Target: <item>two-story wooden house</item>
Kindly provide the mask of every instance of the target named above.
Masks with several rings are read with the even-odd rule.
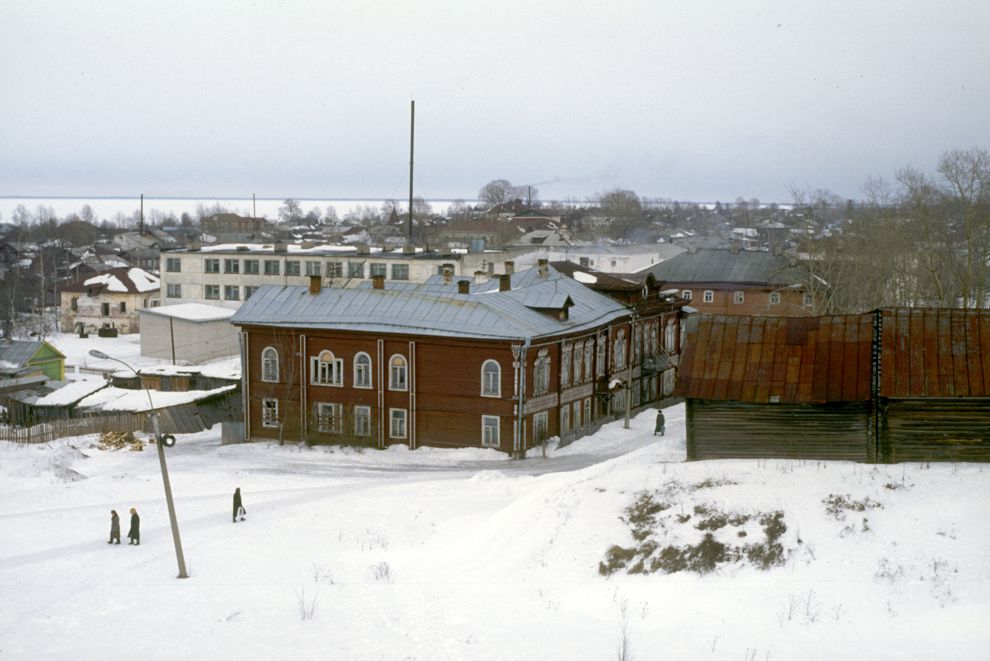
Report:
[[[262,286],[230,320],[241,329],[246,439],[357,443],[381,447],[391,445],[494,448],[517,456],[549,437],[574,438],[597,429],[601,423],[666,396],[661,384],[672,384],[659,369],[643,370],[643,363],[678,351],[680,317],[675,307],[645,319],[627,307],[551,269],[545,261],[535,268],[474,283],[447,273],[420,284],[388,282],[380,277],[362,288],[326,288],[319,277],[312,278],[310,287]]]

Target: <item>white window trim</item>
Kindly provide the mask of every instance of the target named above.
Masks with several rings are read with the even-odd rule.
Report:
[[[703,302],[708,303],[713,303],[714,299],[714,290],[704,290],[703,295]]]
[[[409,385],[409,373],[408,360],[402,354],[393,354],[389,359],[388,363],[389,383],[389,390],[396,391],[408,391]],[[404,382],[401,387],[396,385],[394,375],[395,377],[393,362],[394,358],[400,358],[403,364]]]
[[[343,408],[340,403],[324,402],[316,402],[317,423],[318,431],[322,433],[327,433],[340,434],[343,430]],[[326,428],[323,423],[324,418],[323,411],[326,407],[333,411],[331,418],[334,422],[334,424]]]
[[[275,398],[263,398],[261,411],[262,413],[262,426],[266,428],[279,428],[279,400]],[[272,419],[267,416],[266,413],[269,409],[268,404],[270,402],[274,402],[273,413],[274,411],[274,418]]]
[[[353,363],[353,388],[368,389],[373,388],[373,364],[370,355],[365,352],[359,352],[354,356]],[[367,358],[366,368],[367,383],[363,385],[358,383],[358,376],[359,372],[358,367],[358,360],[362,357]]]
[[[779,305],[781,301],[781,294],[779,291],[769,292],[768,301],[769,305]]]
[[[344,382],[343,371],[343,360],[335,357],[331,351],[327,350],[323,350],[316,356],[310,357],[310,384],[314,385],[332,387],[342,387]],[[323,364],[329,364],[333,379],[325,381],[320,379],[320,369]]]
[[[683,290],[681,296],[684,300],[688,301],[692,300],[692,296],[693,296],[692,290]]]
[[[745,294],[743,290],[737,290],[733,292],[733,304],[743,304],[745,301]]]
[[[261,374],[261,381],[269,383],[278,383],[280,378],[279,361],[279,354],[277,349],[272,346],[266,346],[261,353],[261,361],[262,365]],[[270,353],[274,355],[274,360],[272,363],[272,371],[270,375],[266,368],[266,355]]]
[[[408,438],[408,414],[406,409],[396,408],[389,408],[389,438],[399,438],[403,439]],[[396,420],[395,413],[402,413],[403,426],[404,428],[402,435],[396,434],[395,424]]]
[[[481,371],[481,396],[486,397],[501,398],[501,367],[499,363],[493,359],[488,359],[482,364]],[[490,365],[495,365],[495,387],[494,392],[489,392],[487,388],[486,377],[486,367]]]
[[[481,443],[482,447],[498,447],[500,444],[500,416],[482,415],[481,428]],[[494,427],[494,442],[486,442],[486,429],[490,427]],[[494,425],[490,424],[490,421],[494,421]]]
[[[361,437],[371,437],[371,406],[354,406],[354,435]],[[358,427],[358,421],[363,418],[367,420],[367,433],[362,433]],[[366,414],[363,416],[360,414],[362,413]]]

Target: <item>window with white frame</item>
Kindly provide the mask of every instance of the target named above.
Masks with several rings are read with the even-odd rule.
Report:
[[[625,368],[626,360],[626,338],[624,329],[619,329],[616,333],[613,345],[613,369],[620,370]]]
[[[279,370],[278,351],[273,347],[269,346],[264,349],[261,354],[262,364],[262,375],[261,380],[265,382],[279,382]]]
[[[482,370],[482,380],[481,395],[488,397],[500,397],[500,388],[501,372],[499,363],[494,360],[487,360],[483,363]]]
[[[204,285],[204,298],[207,300],[220,300],[220,286],[207,284],[208,285]]]
[[[179,258],[170,257],[166,259],[166,272],[181,272],[181,259]]]
[[[372,364],[370,356],[366,353],[360,352],[354,356],[354,387],[359,388],[372,388]]]
[[[675,342],[676,337],[675,334],[676,327],[673,320],[668,320],[668,322],[665,326],[664,333],[664,349],[666,353],[672,353],[676,351]]]
[[[305,271],[307,276],[321,276],[321,263],[317,261],[305,261]]]
[[[235,285],[225,285],[224,288],[224,300],[240,300],[240,287]]]
[[[343,386],[343,363],[342,359],[336,358],[332,352],[328,350],[323,350],[316,356],[310,358],[311,367],[310,374],[310,384],[320,385]]]
[[[264,260],[264,274],[278,276],[280,273],[280,262],[277,260]]]
[[[581,402],[576,400],[573,404],[573,424],[575,429],[579,429],[581,425]]]
[[[354,436],[366,437],[371,435],[371,408],[368,406],[354,406]]]
[[[682,293],[682,298],[687,301],[690,301],[692,298],[692,290],[683,290]]]
[[[809,293],[805,293],[803,296],[804,307],[812,307],[814,302],[813,295]]]
[[[570,407],[567,405],[565,405],[560,408],[560,433],[564,434],[570,431]]]
[[[562,346],[560,369],[560,376],[561,386],[565,387],[570,385],[571,377],[570,371],[571,369],[572,344],[567,343]]]
[[[770,292],[768,299],[770,305],[778,305],[781,300],[781,294],[779,291]]]
[[[204,273],[220,273],[220,262],[219,258],[205,258],[204,261]]]
[[[482,418],[482,446],[491,447],[496,447],[500,445],[500,418],[496,416],[483,415]]]
[[[591,398],[586,398],[583,403],[583,416],[584,424],[587,425],[591,423],[592,417]]]
[[[548,422],[549,417],[547,411],[537,413],[533,415],[533,438],[535,443],[539,444],[546,440],[549,436],[548,431],[549,431]]]
[[[269,428],[277,428],[279,425],[279,403],[277,399],[271,398],[264,398],[262,401],[262,426]]]
[[[338,403],[319,402],[315,404],[318,427],[318,431],[326,433],[341,433],[342,429],[342,405]]]
[[[327,263],[327,277],[338,278],[343,277],[343,263],[339,261],[331,261]]]
[[[403,264],[393,264],[391,270],[393,280],[409,280],[409,265]]]
[[[539,350],[537,357],[534,362],[533,375],[533,392],[534,396],[539,396],[548,392],[550,384],[550,359],[548,350],[544,348]]]
[[[364,278],[364,262],[348,262],[348,277],[353,278]]]
[[[224,273],[229,274],[238,274],[240,271],[240,259],[224,259]]]
[[[708,303],[713,303],[714,299],[714,290],[704,290],[703,295],[703,302]]]
[[[591,381],[593,376],[594,368],[594,362],[593,358],[594,354],[594,341],[590,339],[584,343],[584,378],[585,382]]]
[[[244,270],[243,268],[245,274],[249,274],[256,275],[260,273],[260,263],[258,259],[245,259],[243,262]]]
[[[391,357],[389,361],[389,389],[392,390],[404,391],[408,389],[407,372],[407,363],[404,356],[397,354]]]
[[[166,288],[166,298],[182,298],[181,288],[181,284],[175,283],[167,283]]]
[[[603,333],[598,335],[597,345],[596,368],[596,372],[598,376],[604,376],[606,364],[606,353],[607,345],[606,343],[607,335]]]
[[[573,353],[573,380],[576,385],[582,381],[583,362],[583,346],[580,344],[576,344]]]
[[[390,429],[389,434],[390,438],[407,438],[407,411],[404,409],[393,409],[390,409]]]
[[[733,304],[742,304],[744,301],[744,292],[741,290],[736,290],[733,295]]]
[[[289,260],[285,262],[285,276],[299,276],[301,273],[300,266],[300,262],[295,260]]]
[[[371,263],[369,266],[369,278],[381,277],[383,278],[387,277],[387,265],[383,263]]]

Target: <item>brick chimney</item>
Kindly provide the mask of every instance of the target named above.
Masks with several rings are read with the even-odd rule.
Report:
[[[449,265],[443,265],[442,270],[443,284],[451,284],[452,280],[453,272],[453,268]]]
[[[458,294],[470,294],[470,280],[460,280],[457,282],[458,290]]]
[[[505,261],[504,266],[505,274],[510,275],[514,273],[514,261]]]
[[[546,259],[538,259],[538,274],[540,278],[547,278],[549,273],[548,260]]]
[[[309,294],[314,295],[319,294],[321,290],[322,278],[318,275],[309,275]]]
[[[511,290],[511,274],[499,274],[499,291],[507,291]]]
[[[372,277],[372,283],[373,289],[383,290],[385,282],[385,276],[381,275],[376,275]]]

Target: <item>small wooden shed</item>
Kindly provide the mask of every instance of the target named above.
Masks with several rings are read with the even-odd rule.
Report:
[[[990,460],[990,310],[885,309],[863,314],[802,318],[701,315],[689,321],[677,391],[687,402],[688,458],[773,457],[867,461]]]

